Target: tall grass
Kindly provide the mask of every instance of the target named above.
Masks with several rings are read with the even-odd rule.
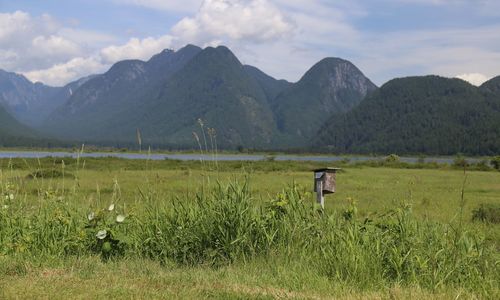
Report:
[[[411,207],[404,203],[390,212],[368,219],[358,219],[354,205],[346,211],[329,213],[321,211],[312,201],[306,200],[305,191],[296,185],[288,187],[262,205],[255,205],[248,182],[219,183],[198,192],[193,198],[155,199],[155,192],[143,195],[143,209],[133,212],[117,205],[84,209],[68,199],[52,196],[41,199],[39,205],[10,199],[10,192],[0,200],[0,257],[22,259],[32,262],[69,257],[99,255],[104,260],[118,260],[129,257],[140,257],[175,265],[216,267],[237,262],[262,261],[273,263],[300,265],[304,270],[326,276],[336,283],[344,284],[358,290],[375,290],[396,285],[413,286],[431,290],[457,287],[488,297],[498,296],[500,277],[500,258],[495,249],[487,244],[479,232],[470,232],[464,227],[422,220],[412,216]]]

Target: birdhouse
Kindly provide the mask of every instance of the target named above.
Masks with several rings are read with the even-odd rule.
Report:
[[[317,194],[317,201],[324,209],[324,194],[330,194],[335,193],[336,189],[336,172],[341,168],[323,168],[314,170],[314,190]]]
[[[336,189],[336,174],[339,169],[340,171],[340,168],[324,168],[320,169],[314,170],[315,183],[314,188],[314,192],[318,192],[320,188],[319,187],[321,183],[321,189],[323,193],[324,194],[328,194],[335,193]]]

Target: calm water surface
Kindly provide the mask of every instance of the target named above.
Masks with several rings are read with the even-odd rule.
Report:
[[[126,159],[141,159],[162,160],[166,159],[185,160],[209,160],[213,159],[213,155],[187,154],[152,154],[130,153],[108,153],[92,152],[90,153],[84,153],[79,156],[84,157],[114,157]],[[355,162],[355,161],[380,160],[385,157],[359,156],[329,156],[325,155],[321,156],[293,155],[274,155],[273,158],[278,161],[304,161],[331,162],[340,161],[346,159]],[[55,157],[70,157],[77,158],[78,152],[55,152],[33,151],[6,151],[0,153],[0,158],[32,158]],[[268,159],[269,155],[222,154],[218,154],[217,161],[256,161]],[[424,161],[429,162],[445,163],[449,164],[453,162],[454,158],[440,157],[426,157]],[[401,161],[411,163],[417,163],[418,157],[401,157]],[[476,162],[480,159],[474,158],[468,158],[468,162]]]

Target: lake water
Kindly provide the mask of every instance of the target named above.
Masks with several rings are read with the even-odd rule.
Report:
[[[110,153],[90,152],[88,153],[82,153],[80,157],[114,157],[126,159],[139,159],[162,160],[166,159],[183,160],[213,160],[213,155],[189,154],[175,154],[119,153]],[[304,161],[327,162],[335,162],[347,159],[352,162],[382,159],[385,157],[359,156],[338,156],[316,155],[273,155],[274,159],[278,161]],[[0,158],[32,158],[55,157],[71,157],[76,158],[79,154],[75,152],[55,152],[33,151],[5,151],[0,153]],[[270,156],[257,154],[253,155],[237,154],[220,154],[216,156],[218,161],[256,161],[268,159]],[[426,157],[424,162],[434,162],[451,164],[455,158],[451,157]],[[401,157],[401,161],[411,163],[417,163],[418,157]],[[476,162],[480,159],[474,158],[468,158],[468,162]]]

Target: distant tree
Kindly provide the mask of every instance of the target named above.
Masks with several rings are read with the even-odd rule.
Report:
[[[490,163],[494,169],[499,170],[500,170],[500,156],[496,156],[491,159]]]

